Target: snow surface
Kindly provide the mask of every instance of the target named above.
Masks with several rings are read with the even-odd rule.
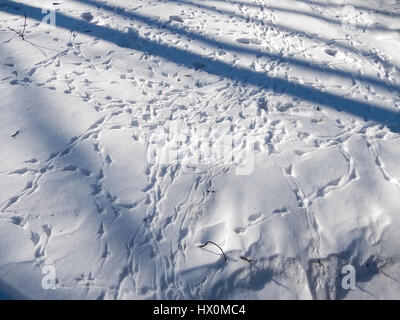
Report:
[[[157,0],[110,1],[80,0],[0,1],[0,298],[69,299],[400,299],[400,115],[400,2],[396,0]],[[357,288],[348,291],[342,287],[342,267],[351,264],[356,270]],[[50,265],[56,269],[55,289],[42,288],[43,268]],[[50,11],[55,10],[56,28],[41,22]],[[227,262],[218,247],[212,244],[198,248],[209,240],[218,244],[227,256]],[[24,14],[28,15],[24,39],[17,34],[24,27]]]

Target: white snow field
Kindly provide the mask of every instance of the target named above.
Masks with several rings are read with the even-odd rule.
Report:
[[[0,299],[400,299],[400,0],[101,0],[0,0]]]

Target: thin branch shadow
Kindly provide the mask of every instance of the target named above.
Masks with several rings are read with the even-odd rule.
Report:
[[[380,88],[400,92],[400,85],[394,84],[374,78],[366,76],[361,77],[358,75],[344,71],[330,68],[320,65],[312,64],[303,60],[291,57],[284,57],[281,55],[271,53],[247,47],[224,42],[220,40],[216,40],[201,34],[190,31],[187,28],[179,27],[168,22],[163,22],[158,19],[145,16],[132,12],[127,12],[124,8],[116,6],[112,6],[92,0],[75,0],[78,2],[97,7],[115,14],[121,15],[127,18],[145,23],[150,26],[160,29],[169,31],[176,34],[187,37],[193,40],[197,40],[220,49],[231,51],[240,54],[247,54],[259,57],[264,57],[283,63],[287,63],[294,66],[324,73],[334,76],[356,79],[367,82]],[[142,39],[149,42],[147,46],[151,44],[151,47],[158,46],[162,49],[162,44],[153,42],[148,40]]]

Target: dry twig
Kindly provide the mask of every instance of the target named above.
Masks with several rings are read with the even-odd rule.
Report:
[[[23,39],[21,40],[25,40],[25,32],[27,24],[27,16],[24,12],[24,19],[25,17],[23,29],[22,31],[18,31],[8,26],[8,29],[14,32],[19,36]]]
[[[202,248],[206,246],[210,243],[213,244],[218,247],[221,251],[224,257],[225,261],[227,261],[227,258],[224,252],[220,246],[214,242],[212,241],[207,241],[206,243],[198,247],[201,248]]]

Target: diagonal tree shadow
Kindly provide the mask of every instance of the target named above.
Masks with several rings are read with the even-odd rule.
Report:
[[[320,34],[316,34],[305,32],[291,28],[287,26],[283,26],[276,23],[269,22],[255,17],[248,17],[241,14],[235,11],[226,9],[218,8],[209,4],[183,0],[168,0],[168,2],[172,2],[183,5],[188,6],[199,8],[215,13],[225,15],[230,17],[234,17],[243,21],[256,23],[257,25],[267,27],[272,27],[279,31],[284,32],[309,39],[317,43],[328,45],[334,45],[334,47],[343,49],[344,50],[355,53],[372,54],[369,52],[363,52],[362,50],[354,48],[353,46],[347,45],[336,40],[331,38],[325,38]],[[380,61],[382,60],[378,57],[374,57]]]
[[[293,13],[306,16],[329,23],[340,26],[341,22],[336,20],[303,10],[295,10],[268,4],[268,8],[274,10],[282,12]],[[400,32],[400,29],[391,29],[386,27],[382,25],[368,26],[357,24],[353,24],[352,26],[357,29],[362,30],[388,31]],[[261,9],[263,6],[259,4],[245,2],[238,0],[213,0],[215,1],[232,3],[240,5],[245,5],[250,7],[259,8]],[[368,9],[365,7],[357,7],[361,10]],[[341,8],[343,6],[337,5],[337,8]],[[356,9],[357,9],[355,6],[351,6]],[[302,2],[307,2],[306,0]]]
[[[231,51],[240,54],[246,54],[259,57],[263,57],[283,63],[287,63],[293,66],[309,69],[313,71],[321,72],[331,76],[344,77],[350,79],[357,79],[387,90],[397,91],[400,92],[400,85],[392,84],[388,82],[367,76],[361,76],[348,72],[336,69],[328,68],[321,65],[312,64],[303,60],[291,57],[284,57],[280,55],[229,43],[213,39],[204,35],[196,33],[184,28],[173,25],[167,22],[163,22],[157,19],[145,16],[132,12],[127,12],[124,7],[112,6],[92,0],[75,0],[78,2],[97,7],[125,17],[137,21],[145,23],[149,26],[164,30],[167,30],[175,34],[186,37],[192,40],[197,40],[220,49]],[[163,44],[157,43],[161,48]],[[152,43],[150,47],[155,47]]]
[[[357,4],[351,4],[351,6],[360,11],[371,12],[377,14],[388,16],[396,17],[400,17],[400,14],[383,10],[372,8],[365,6],[355,5]],[[339,8],[343,6],[343,5],[338,4],[330,2],[329,4],[318,1],[310,0],[298,0],[300,1],[308,4],[326,8],[330,8],[334,7]]]
[[[205,72],[241,83],[247,84],[270,90],[278,94],[285,94],[312,103],[324,105],[338,111],[343,111],[359,118],[385,124],[394,132],[400,132],[399,119],[399,114],[397,110],[385,108],[379,105],[345,97],[329,92],[323,92],[313,87],[291,82],[285,79],[269,76],[264,73],[237,66],[233,66],[225,62],[216,60],[151,40],[142,38],[135,33],[124,32],[107,27],[94,24],[59,13],[57,13],[57,26],[68,30],[72,30],[111,42],[123,47],[134,49],[152,55],[158,56],[180,65],[188,67],[201,69]],[[192,39],[199,40],[220,48],[246,54],[260,55],[264,54],[269,58],[307,68],[309,72],[320,71],[333,75],[359,79],[370,84],[392,91],[398,94],[400,90],[399,86],[368,77],[360,77],[347,72],[323,68],[301,61],[264,53],[259,51],[238,46],[223,43],[169,24],[133,13],[122,10],[123,14],[132,19],[146,23],[151,26],[161,29],[166,28],[172,32],[186,36]],[[6,1],[0,10],[21,16],[26,12],[29,18],[41,21],[44,16],[39,8],[11,1]],[[80,0],[80,2],[88,4],[103,5],[89,0]],[[109,6],[114,10],[119,8]]]
[[[376,86],[380,88],[395,91],[400,91],[400,86],[378,79],[366,76],[361,77],[358,75],[340,70],[328,68],[310,63],[299,59],[286,57],[279,55],[266,52],[259,50],[224,42],[220,40],[216,40],[200,34],[192,32],[184,28],[178,27],[166,22],[162,22],[157,19],[140,15],[135,13],[126,11],[125,8],[109,5],[91,0],[76,0],[80,2],[103,9],[128,18],[145,23],[150,26],[169,31],[176,34],[187,37],[192,40],[198,40],[221,49],[233,51],[237,53],[244,54],[254,55],[258,57],[265,57],[282,63],[286,63],[303,68],[309,68],[313,71],[323,72],[331,76],[343,77],[360,80]],[[89,24],[84,21],[68,17],[72,21],[79,22],[81,27],[89,26],[93,27],[93,24]],[[131,48],[131,46],[126,44],[132,41],[126,41],[122,40],[119,45]],[[21,4],[11,1],[6,1],[16,7]],[[111,30],[124,35],[121,31],[110,29]],[[107,35],[102,38],[107,41]],[[157,43],[157,45],[162,46],[162,44]],[[43,17],[42,13],[39,17]],[[62,18],[68,16],[60,16]],[[89,30],[85,30],[87,33]]]
[[[374,55],[374,59],[381,63],[386,64],[387,62],[382,60],[382,58],[377,55],[359,48],[354,48],[356,47],[340,42],[346,39],[340,39],[324,38],[321,34],[315,33],[311,33],[305,32],[291,28],[287,26],[280,25],[276,22],[272,23],[258,18],[252,17],[248,17],[238,13],[232,10],[218,8],[215,6],[208,5],[204,3],[195,2],[186,0],[168,0],[168,2],[173,2],[179,5],[191,6],[199,8],[215,13],[237,18],[245,22],[251,22],[256,24],[261,27],[271,27],[281,32],[285,32],[291,35],[299,36],[311,40],[316,43],[342,49],[343,50],[357,54],[362,54],[366,56]],[[391,65],[397,69],[399,68],[394,65]],[[265,9],[261,5],[260,8]],[[96,6],[100,7],[99,5]]]

